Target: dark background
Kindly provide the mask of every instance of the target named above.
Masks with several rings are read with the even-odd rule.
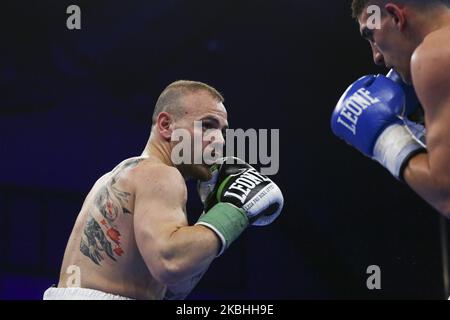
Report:
[[[153,106],[160,92],[172,81],[182,79],[204,81],[224,92],[231,128],[280,129],[280,172],[273,178],[284,192],[285,206],[282,216],[269,228],[249,228],[225,255],[216,260],[191,297],[210,299],[445,299],[440,238],[440,216],[403,184],[398,182],[385,170],[333,136],[329,124],[330,115],[338,99],[349,84],[364,74],[387,72],[373,65],[369,46],[359,37],[357,25],[351,18],[350,1],[247,0],[57,1],[2,1],[0,28],[0,299],[40,299],[44,290],[57,281],[65,245],[85,196],[96,179],[124,159],[141,154],[148,137]],[[82,13],[82,30],[66,29],[66,7],[71,4],[80,5]],[[380,265],[382,290],[369,291],[366,286],[366,268],[371,265]],[[202,208],[191,183],[188,211],[194,220]]]

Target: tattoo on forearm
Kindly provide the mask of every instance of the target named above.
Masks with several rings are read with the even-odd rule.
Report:
[[[131,193],[119,189],[116,185],[124,169],[135,167],[144,158],[135,158],[127,161],[114,169],[109,180],[98,192],[95,197],[94,204],[94,208],[89,212],[84,230],[81,239],[80,250],[83,254],[91,259],[95,264],[99,265],[104,258],[103,252],[115,262],[117,257],[123,256],[124,252],[120,245],[121,235],[114,221],[121,215],[132,215],[133,213],[127,206]],[[99,212],[103,218],[98,223],[94,216],[95,209]]]

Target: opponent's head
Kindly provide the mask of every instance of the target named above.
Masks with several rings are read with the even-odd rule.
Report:
[[[224,98],[216,89],[204,83],[192,81],[182,80],[170,84],[161,94],[156,104],[152,119],[153,125],[152,131],[157,133],[163,140],[168,142],[170,146],[171,159],[184,175],[203,180],[210,180],[209,166],[202,155],[214,155],[214,151],[222,151],[224,143],[224,132],[228,126],[226,109],[223,104]]]
[[[394,68],[401,76],[405,82],[411,83],[411,76],[410,65],[412,55],[423,39],[430,31],[431,24],[443,10],[449,10],[449,0],[353,0],[352,5],[353,15],[359,22],[361,35],[370,43],[372,50],[374,62],[378,65],[384,65],[388,68]],[[379,25],[376,24],[377,14],[380,16]],[[372,8],[379,8],[379,10],[369,10]]]

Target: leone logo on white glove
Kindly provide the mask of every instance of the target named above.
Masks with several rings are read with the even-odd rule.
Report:
[[[243,172],[228,176],[227,180],[234,176],[242,175],[234,181],[230,186],[223,196],[226,197],[228,196],[237,198],[244,205],[246,198],[255,187],[263,182],[272,182],[269,178],[263,176],[257,172],[253,167],[249,169],[244,169]]]

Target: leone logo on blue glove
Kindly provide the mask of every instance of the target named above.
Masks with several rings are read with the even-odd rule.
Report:
[[[331,118],[331,126],[334,134],[356,148],[365,155],[377,161],[389,170],[397,179],[402,179],[402,172],[411,157],[417,153],[424,151],[424,146],[418,142],[404,123],[406,97],[402,86],[393,80],[383,75],[368,75],[359,79],[348,88],[337,103]]]
[[[356,126],[358,122],[359,117],[366,108],[379,102],[381,100],[372,96],[370,91],[364,88],[361,88],[351,95],[345,102],[344,106],[340,112],[338,117],[337,122],[341,124],[346,128],[351,131],[353,135],[356,135]]]
[[[351,85],[342,96],[337,105],[333,113],[331,121],[333,131],[335,135],[343,139],[356,147],[365,154],[371,157],[376,138],[387,126],[397,122],[401,122],[399,116],[403,110],[405,96],[401,87],[396,83],[390,79],[382,75],[369,75],[361,78]]]

